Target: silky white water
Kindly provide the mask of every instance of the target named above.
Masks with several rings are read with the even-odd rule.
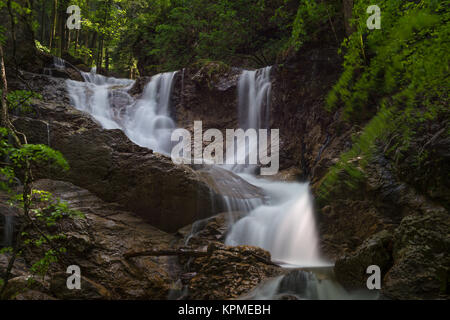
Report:
[[[269,199],[266,203],[253,208],[246,216],[233,225],[226,239],[226,244],[233,245],[245,244],[257,246],[268,250],[271,254],[273,260],[286,264],[300,266],[321,266],[330,264],[321,259],[319,249],[319,240],[315,220],[313,203],[308,184],[289,182],[279,182],[258,178],[252,173],[255,168],[236,165],[232,169],[248,182],[262,189],[268,195]],[[260,129],[268,127],[269,117],[271,85],[270,76],[271,68],[267,67],[253,71],[243,71],[240,77],[238,85],[238,110],[240,126],[245,129]],[[237,151],[238,157],[248,158],[249,147]]]
[[[241,74],[238,83],[238,110],[239,128],[244,130],[251,129],[266,129],[268,126],[270,102],[271,84],[270,78],[271,66],[266,68],[250,71],[245,69]],[[246,139],[245,144],[236,144],[232,152],[234,161],[230,161],[235,165],[226,165],[226,168],[235,172],[255,173],[257,166],[256,164],[249,164],[249,154],[258,154],[258,145],[251,145],[249,140]]]
[[[333,274],[331,268],[326,268],[316,271],[294,270],[285,275],[279,276],[268,280],[262,283],[256,288],[247,294],[241,297],[241,299],[252,300],[268,300],[281,299],[290,297],[301,300],[374,300],[379,298],[379,292],[362,289],[348,291],[333,279]]]
[[[127,115],[124,125],[127,136],[138,145],[146,147],[162,153],[169,154],[171,150],[172,143],[170,138],[172,132],[176,126],[170,115],[170,100],[174,77],[177,72],[170,72],[168,73],[160,74],[153,76],[151,80],[146,86],[141,98],[137,100]]]
[[[150,82],[145,87],[141,98],[135,99],[129,95],[128,91],[134,84],[133,80],[108,77],[97,74],[94,68],[90,73],[81,72],[85,82],[67,80],[68,91],[72,102],[76,108],[89,113],[106,129],[122,129],[133,142],[141,146],[166,154],[170,153],[171,144],[170,135],[176,125],[170,116],[170,96],[176,71],[153,76]]]
[[[2,216],[4,220],[3,233],[1,245],[2,247],[6,247],[11,246],[13,242],[14,226],[14,217],[15,216],[6,214]]]
[[[239,210],[247,213],[241,220],[233,221],[225,242],[230,245],[244,244],[258,246],[269,251],[274,261],[291,266],[322,266],[330,264],[320,258],[319,241],[314,213],[313,200],[307,183],[281,182],[260,178],[255,175],[256,166],[235,165],[233,166],[222,166],[221,170],[231,170],[249,183],[260,188],[267,196],[264,202],[260,198],[242,200],[234,197],[232,192],[224,195],[223,199],[229,212]],[[131,80],[110,78],[99,75],[94,70],[89,73],[82,73],[86,82],[67,81],[67,85],[73,104],[80,110],[88,112],[106,129],[122,129],[134,143],[169,155],[171,147],[170,136],[175,126],[170,110],[170,99],[176,72],[155,75],[145,87],[142,96],[136,100],[126,93],[135,82]],[[238,85],[238,109],[240,126],[244,129],[268,128],[269,119],[271,84],[270,77],[271,67],[258,70],[242,72]],[[236,150],[237,156],[246,159],[251,149],[247,148]],[[218,180],[226,178],[226,174],[220,174]],[[242,193],[246,191],[237,188],[235,192]]]
[[[270,200],[265,204],[259,206],[250,211],[246,216],[235,223],[232,227],[226,239],[226,245],[238,245],[243,244],[257,246],[270,251],[273,260],[281,264],[306,267],[331,265],[320,257],[319,240],[315,220],[313,203],[308,184],[292,182],[279,182],[263,179],[247,174],[239,174],[243,179],[260,188],[269,196]]]

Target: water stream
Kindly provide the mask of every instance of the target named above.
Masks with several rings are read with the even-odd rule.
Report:
[[[2,241],[0,244],[0,248],[3,247],[8,247],[12,245],[13,243],[14,227],[15,219],[14,215],[6,214],[1,216],[0,215],[0,219],[3,218],[3,230]]]
[[[228,190],[223,199],[229,211],[244,211],[244,217],[232,222],[225,244],[234,245],[247,244],[261,247],[269,251],[274,261],[291,268],[321,267],[333,265],[321,257],[319,247],[319,238],[315,221],[313,200],[307,183],[281,182],[261,178],[255,174],[256,166],[235,165],[230,167],[225,165],[215,169],[211,175],[217,174],[217,183],[234,175],[222,174],[228,170],[240,176],[248,185],[244,183],[232,190],[227,186],[233,181],[226,181],[223,188]],[[135,144],[166,154],[170,153],[171,146],[170,139],[171,132],[175,129],[175,123],[171,116],[170,99],[176,72],[172,72],[155,75],[145,87],[142,95],[136,99],[130,96],[127,92],[133,84],[132,80],[111,78],[96,74],[94,69],[89,73],[82,73],[86,82],[67,81],[67,85],[73,104],[80,110],[88,112],[106,129],[122,129]],[[269,123],[271,83],[270,79],[271,67],[252,71],[243,71],[238,82],[238,104],[239,123],[242,129],[253,129],[267,128]],[[351,298],[333,280],[319,281],[314,273],[300,273],[295,276],[289,274],[273,279],[250,294],[247,298],[276,298],[285,291],[298,297],[308,299],[319,299],[338,296]],[[264,201],[258,199],[236,200],[232,192],[243,193],[249,190],[250,186],[255,186],[263,190],[267,197]],[[287,283],[295,287],[296,283],[305,283],[311,288],[302,293],[285,289]],[[237,151],[237,157],[248,158],[249,147]]]

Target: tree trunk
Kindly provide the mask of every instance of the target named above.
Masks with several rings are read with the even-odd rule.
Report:
[[[45,0],[42,0],[41,18],[41,35],[40,40],[42,45],[43,44],[44,46],[45,34],[45,25],[46,27],[45,20]]]
[[[8,89],[7,84],[5,67],[4,62],[4,57],[2,45],[0,43],[0,72],[2,81],[2,85],[1,106],[1,126],[4,127],[8,127],[8,114],[7,97],[7,93]]]
[[[346,31],[346,35],[349,36],[354,32],[354,28],[352,27],[350,23],[350,19],[352,18],[353,2],[353,0],[343,0],[344,20],[345,29]]]
[[[107,44],[105,47],[105,69],[107,73],[109,70],[109,52]]]
[[[78,48],[79,36],[79,34],[80,32],[77,28],[76,32],[75,47],[75,53]]]
[[[66,40],[65,34],[66,28],[66,23],[65,16],[66,12],[64,11],[66,10],[65,5],[65,1],[60,1],[59,12],[60,22],[59,26],[60,30],[59,49],[60,56],[62,56],[65,50]]]
[[[69,51],[70,47],[71,39],[71,34],[72,36],[71,30],[67,30],[67,42],[66,51]]]
[[[58,7],[58,0],[54,0],[53,11],[53,24],[49,41],[49,49],[52,50],[52,47],[54,43],[56,35],[57,25]]]

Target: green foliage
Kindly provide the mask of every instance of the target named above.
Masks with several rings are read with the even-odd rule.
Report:
[[[32,190],[32,198],[35,203],[42,203],[47,205],[44,207],[39,207],[31,210],[35,217],[39,220],[46,224],[48,227],[53,226],[60,220],[68,217],[73,218],[77,217],[84,218],[83,213],[79,211],[70,209],[68,203],[58,198],[53,198],[53,195],[49,192],[41,190]]]
[[[58,198],[54,198],[52,194],[48,192],[40,190],[32,190],[31,196],[33,205],[31,212],[32,215],[42,227],[46,234],[41,234],[33,232],[25,232],[22,234],[24,245],[43,249],[43,257],[32,264],[31,271],[37,275],[44,276],[52,264],[56,263],[60,254],[64,254],[68,251],[64,246],[64,241],[68,237],[63,233],[59,232],[55,226],[64,219],[82,218],[86,217],[81,212],[70,209],[67,202],[62,201]],[[23,206],[23,199],[21,194],[12,199],[14,203]],[[49,241],[53,242],[53,246],[49,246]]]
[[[140,59],[145,60],[149,72],[173,70],[181,68],[202,59],[221,61],[230,64],[237,60],[248,59],[254,66],[261,66],[273,63],[277,54],[289,41],[292,23],[299,3],[293,0],[277,0],[273,1],[255,0],[221,0],[217,1],[205,0],[175,0],[171,1],[138,2],[138,4],[130,3],[126,6],[127,19],[125,32],[121,36],[115,55],[125,61],[132,62],[130,55],[137,55]]]
[[[394,115],[385,106],[365,127],[360,135],[354,139],[352,147],[350,150],[342,154],[337,164],[330,168],[330,169],[322,180],[319,192],[319,201],[326,200],[336,191],[343,192],[336,188],[355,189],[358,185],[365,177],[364,169],[368,163],[373,152],[376,146],[376,141],[385,137],[392,128],[393,123],[391,121]],[[339,186],[340,182],[344,185]]]
[[[382,11],[381,30],[370,30],[366,27],[367,13],[366,15],[367,1],[355,1],[352,24],[356,30],[343,44],[342,49],[345,53],[342,75],[326,99],[327,108],[331,111],[343,106],[342,120],[360,124],[367,123],[350,151],[342,155],[338,163],[331,169],[323,180],[319,191],[322,199],[328,198],[337,189],[347,186],[354,189],[358,184],[358,180],[364,177],[364,167],[368,162],[378,141],[388,146],[385,152],[396,164],[401,159],[404,151],[408,150],[412,137],[417,133],[416,129],[427,121],[435,119],[444,109],[448,108],[448,94],[450,86],[449,65],[450,36],[449,10],[442,1],[381,1],[377,3]],[[416,163],[422,162],[426,154],[419,154]],[[389,137],[391,141],[385,141]]]
[[[424,96],[439,96],[448,91],[449,85],[448,69],[449,33],[449,12],[444,10],[444,6],[436,1],[422,2],[404,1],[383,1],[379,3],[382,13],[382,19],[381,30],[368,30],[365,24],[367,18],[365,1],[356,1],[354,11],[355,20],[353,24],[357,31],[344,41],[343,48],[346,52],[343,73],[338,82],[328,96],[327,105],[330,111],[343,103],[344,107],[344,118],[355,121],[362,121],[366,120],[376,113],[379,102],[384,96],[395,96],[395,100],[402,100],[407,104],[411,106]]]
[[[8,108],[10,111],[26,113],[32,112],[32,99],[34,98],[38,99],[42,99],[41,95],[34,92],[31,92],[27,90],[17,90],[8,92],[7,96]],[[1,89],[0,92],[1,95]]]
[[[5,159],[7,162],[1,162],[0,171],[0,189],[6,191],[13,193],[10,201],[10,205],[15,206],[21,209],[25,209],[25,199],[29,204],[29,214],[34,222],[31,224],[39,226],[29,231],[23,231],[21,234],[22,241],[24,246],[39,248],[43,251],[43,257],[34,263],[31,268],[31,272],[41,276],[45,275],[52,264],[58,261],[59,255],[66,253],[66,248],[62,245],[55,245],[67,238],[64,234],[60,232],[56,225],[64,219],[83,218],[84,216],[81,212],[70,209],[67,203],[58,198],[54,198],[52,194],[48,192],[39,190],[32,190],[28,196],[22,193],[14,195],[12,187],[16,179],[22,177],[22,172],[28,165],[37,166],[45,164],[53,163],[63,170],[68,170],[68,164],[60,152],[56,151],[45,145],[41,145],[25,144],[19,148],[11,145],[8,138],[9,134],[8,129],[0,127],[0,159]],[[11,252],[11,248],[4,248],[1,253]]]
[[[311,0],[300,0],[300,2],[295,19],[293,23],[292,34],[290,41],[295,50],[298,50],[306,42],[310,40],[310,36],[320,28],[322,24],[324,24],[330,16],[334,15],[335,5],[333,4],[329,4],[323,1]]]
[[[3,163],[0,167],[0,173],[3,177],[0,181],[0,189],[4,190],[8,190],[10,185],[13,183],[14,179],[21,176],[27,162],[35,166],[45,165],[46,166],[53,164],[64,170],[68,170],[69,166],[67,162],[59,151],[54,150],[45,145],[26,144],[19,148],[16,147],[11,144],[8,139],[8,129],[0,127],[0,159],[5,159],[9,162]]]
[[[51,54],[49,53],[51,53],[49,48],[43,45],[37,40],[35,40],[35,44],[37,49],[43,52]]]

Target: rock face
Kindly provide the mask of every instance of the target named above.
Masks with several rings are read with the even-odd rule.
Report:
[[[220,243],[211,244],[209,250],[214,250],[211,256],[196,258],[190,264],[190,271],[196,275],[188,282],[188,298],[193,299],[223,299],[236,298],[241,295],[248,292],[265,279],[281,273],[281,268],[275,266],[270,263],[270,254],[265,250],[255,247],[248,246],[228,247]]]
[[[238,128],[237,123],[237,86],[240,70],[235,68],[222,71],[218,77],[210,76],[202,67],[200,70],[190,69],[186,69],[178,73],[173,91],[175,96],[173,96],[175,115],[178,125],[184,128],[193,130],[193,122],[200,119],[203,123],[203,129],[215,128],[221,130],[228,128]]]
[[[57,226],[67,237],[61,245],[67,248],[67,253],[62,261],[51,268],[44,281],[39,280],[36,284],[30,287],[26,280],[29,276],[28,269],[31,264],[42,257],[42,252],[37,248],[27,250],[15,265],[13,276],[7,292],[9,298],[23,299],[28,298],[36,299],[41,298],[56,299],[166,299],[172,282],[177,278],[173,271],[178,269],[176,263],[165,257],[140,257],[129,260],[123,257],[123,252],[145,248],[168,248],[176,238],[145,223],[143,219],[129,212],[120,210],[120,205],[104,202],[86,190],[66,182],[49,180],[40,180],[33,185],[34,189],[50,191],[56,197],[68,202],[71,209],[82,211],[86,215],[85,219],[64,220]],[[66,281],[68,276],[66,272],[67,264],[80,266],[82,278],[81,290],[67,290]],[[1,268],[6,267],[7,259],[6,255],[0,255]]]
[[[432,211],[424,215],[412,215],[404,218],[394,234],[394,243],[393,252],[394,266],[389,270],[384,279],[384,284],[383,293],[390,298],[399,299],[434,299],[439,298],[450,299],[450,216],[446,212]]]
[[[449,298],[450,270],[450,259],[447,254],[450,250],[450,220],[448,214],[442,211],[432,211],[422,215],[411,215],[404,218],[393,234],[383,231],[369,238],[351,254],[345,255],[337,260],[335,266],[335,272],[339,281],[349,288],[360,288],[365,287],[367,278],[366,268],[371,265],[378,265],[382,273],[382,293],[387,297],[393,299],[428,299]]]
[[[339,258],[335,263],[335,267],[334,269],[337,279],[348,288],[351,289],[363,288],[366,284],[367,279],[369,275],[366,272],[367,267],[373,265],[379,266],[383,274],[383,276],[392,265],[392,235],[385,229],[364,241],[364,243],[359,246],[356,251],[351,254]]]
[[[313,186],[325,173],[342,151],[349,147],[350,137],[352,130],[350,126],[339,121],[339,113],[330,113],[324,109],[326,95],[332,87],[340,74],[340,59],[334,47],[324,47],[322,43],[319,47],[303,48],[299,53],[288,58],[282,65],[273,67],[271,75],[272,85],[270,127],[280,129],[280,170],[287,169],[294,167],[301,170],[300,179],[309,180]]]
[[[48,122],[49,136],[47,130],[47,124],[41,120],[26,118],[19,118],[14,122],[17,128],[26,133],[30,143],[49,143],[55,149],[61,151],[68,161],[71,168],[67,173],[62,174],[50,173],[51,176],[70,181],[91,191],[106,201],[113,201],[119,203],[128,209],[141,215],[152,224],[164,230],[173,231],[196,220],[209,216],[212,211],[212,205],[208,187],[190,167],[173,165],[171,159],[132,144],[120,130],[106,131],[100,128],[88,118],[75,110],[67,110],[57,106],[54,111],[56,119],[51,116],[43,119],[53,119]],[[57,120],[58,114],[62,114],[65,119]]]
[[[359,182],[357,189],[336,188],[329,204],[321,209],[320,220],[322,237],[323,251],[339,258],[336,262],[336,275],[348,287],[365,286],[366,277],[364,269],[373,264],[380,266],[383,275],[382,292],[387,297],[397,299],[415,299],[448,297],[448,271],[450,267],[449,261],[444,258],[448,255],[448,242],[450,231],[448,222],[450,217],[445,201],[439,201],[443,198],[441,192],[434,192],[435,198],[421,192],[422,188],[404,181],[404,174],[399,174],[399,169],[404,171],[404,164],[398,166],[387,158],[382,151],[386,147],[382,145],[374,153],[370,162],[364,169],[366,178]],[[438,191],[446,188],[440,179],[432,186]],[[414,172],[421,174],[415,167],[411,167],[409,177]],[[438,156],[437,161],[441,161]]]
[[[157,154],[133,144],[120,130],[104,130],[85,114],[66,104],[65,98],[58,98],[56,102],[44,101],[35,101],[34,108],[39,116],[39,120],[33,115],[18,118],[14,122],[17,128],[26,134],[30,143],[39,143],[48,144],[53,148],[62,152],[71,168],[67,173],[57,174],[49,169],[50,176],[72,182],[89,190],[105,200],[119,203],[128,209],[141,215],[153,225],[167,231],[175,231],[181,227],[213,214],[214,193],[211,201],[210,188],[197,173],[189,167],[173,164],[170,158]],[[50,86],[59,81],[49,77],[40,76],[38,81],[45,82],[47,78]],[[64,83],[60,83],[56,90],[64,90]],[[51,99],[53,94],[47,94],[47,98]]]
[[[133,144],[120,130],[104,130],[87,115],[70,106],[63,80],[50,77],[28,75],[30,82],[44,96],[44,101],[36,100],[33,105],[34,113],[26,117],[17,118],[14,122],[15,126],[27,135],[29,142],[47,144],[61,152],[68,161],[71,168],[66,174],[58,174],[49,169],[50,177],[69,181],[90,191],[106,201],[119,203],[129,210],[140,214],[151,224],[166,231],[172,232],[195,221],[223,211],[222,195],[212,181],[207,169],[196,171],[186,165],[175,165],[170,158]],[[242,198],[263,197],[256,187],[249,188],[250,192],[233,195]],[[238,177],[234,176],[234,183],[245,182]]]

